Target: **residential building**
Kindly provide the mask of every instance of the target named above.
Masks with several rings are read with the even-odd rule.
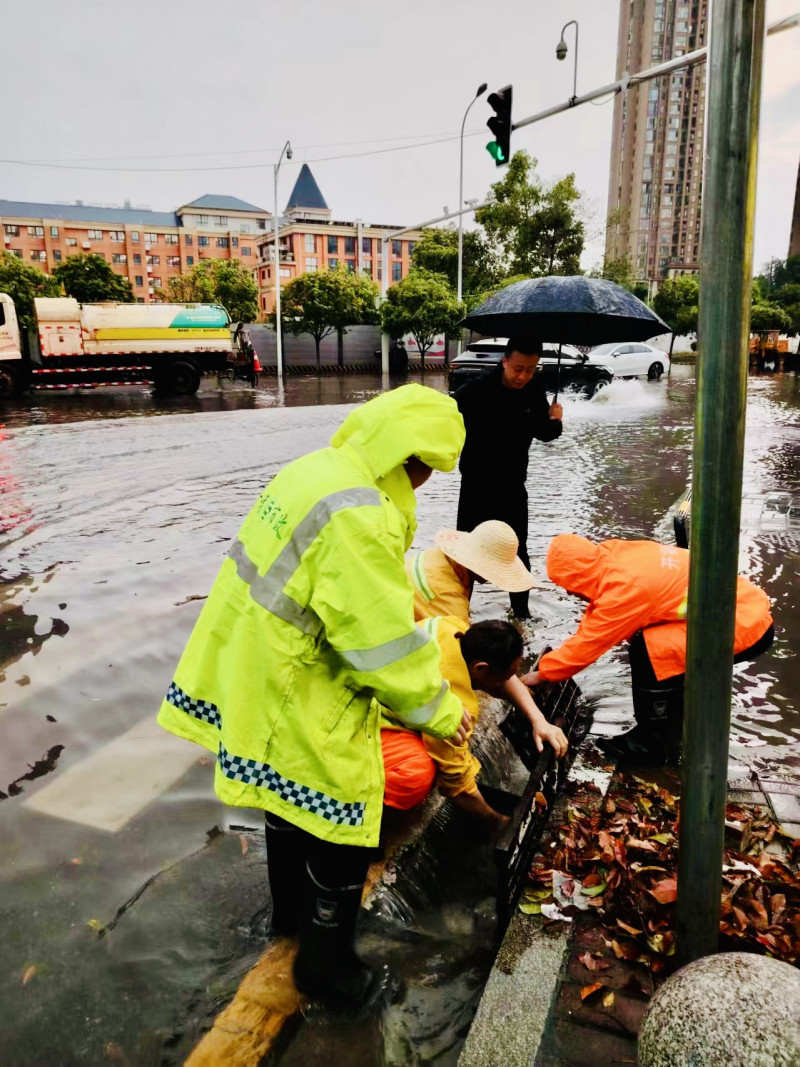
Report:
[[[103,256],[116,272],[129,279],[137,300],[145,303],[157,298],[157,291],[166,288],[170,278],[187,273],[204,258],[239,259],[245,266],[253,267],[257,259],[257,240],[271,221],[270,212],[234,197],[208,194],[171,212],[158,212],[125,204],[122,208],[89,205],[77,200],[75,204],[28,203],[0,200],[0,232],[3,249],[49,273],[69,256],[79,253],[95,253]]]
[[[309,167],[304,163],[292,191],[279,227],[279,277],[281,286],[307,272],[339,268],[366,274],[377,283],[382,283],[382,239],[384,235],[402,229],[402,224],[382,224],[335,220]],[[274,309],[274,235],[264,235],[258,241],[258,265],[257,276],[262,317]],[[390,242],[388,285],[398,282],[408,274],[414,245],[421,235],[421,231],[413,230]]]
[[[629,258],[636,277],[653,282],[699,270],[706,63],[700,63],[633,87],[617,95],[614,102],[606,248],[607,259]],[[702,47],[707,41],[708,0],[621,0],[617,58],[617,77],[645,69]]]
[[[800,255],[800,165],[799,163],[792,220],[788,253],[788,257]]]

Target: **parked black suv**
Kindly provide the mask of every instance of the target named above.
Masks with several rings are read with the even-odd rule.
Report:
[[[563,345],[561,354],[560,389],[580,392],[589,399],[613,380],[613,373],[606,367],[592,360],[591,354],[585,355],[573,346]],[[452,360],[449,378],[449,391],[451,395],[463,384],[499,363],[505,350],[506,338],[486,338],[468,345],[465,350]],[[546,344],[536,372],[545,388],[551,392],[555,392],[557,379],[557,348]]]

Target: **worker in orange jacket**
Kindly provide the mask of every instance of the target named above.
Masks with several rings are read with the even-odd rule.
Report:
[[[601,739],[598,743],[607,753],[659,764],[674,759],[679,755],[683,713],[689,570],[688,550],[651,541],[608,540],[597,544],[571,533],[554,537],[547,554],[547,574],[553,582],[589,603],[576,633],[557,648],[541,657],[536,670],[522,680],[529,685],[569,678],[597,660],[604,653],[625,640],[629,641],[629,656],[636,728],[619,737]],[[775,637],[768,596],[746,579],[738,577],[733,662],[753,659],[769,648]]]

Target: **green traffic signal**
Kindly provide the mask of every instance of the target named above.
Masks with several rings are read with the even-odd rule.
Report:
[[[486,100],[495,113],[488,119],[486,124],[496,139],[487,145],[487,149],[498,167],[504,165],[510,160],[510,141],[512,130],[512,102],[513,88],[509,85],[488,96]]]
[[[486,149],[499,166],[507,161],[503,153],[501,146],[496,142],[491,142],[486,145]]]

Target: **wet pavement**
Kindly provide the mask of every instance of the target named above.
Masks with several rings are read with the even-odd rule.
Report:
[[[274,379],[255,390],[230,383],[220,391],[207,382],[197,397],[166,402],[143,389],[94,391],[75,396],[45,394],[25,406],[0,408],[0,850],[4,858],[0,904],[2,1030],[0,1063],[179,1063],[266,945],[264,869],[257,812],[224,810],[213,797],[211,767],[193,747],[176,743],[155,726],[155,712],[228,544],[265,482],[285,462],[326,443],[348,408],[381,390],[378,377],[289,378],[281,394]],[[530,470],[530,553],[540,579],[549,537],[568,529],[594,538],[661,536],[666,513],[690,478],[694,368],[681,366],[662,382],[618,382],[591,402],[565,397],[565,434],[559,442],[533,446]],[[385,1063],[454,1063],[491,960],[492,939],[485,922],[486,882],[449,881],[411,914],[377,917],[366,936],[395,945],[388,950],[406,973],[410,993],[389,1034],[376,1039]],[[800,776],[800,672],[793,647],[800,635],[797,546],[748,528],[741,539],[741,570],[774,599],[778,636],[774,648],[756,663],[736,668],[732,758],[772,779]],[[750,378],[744,492],[800,491],[800,386],[795,375]],[[632,712],[623,653],[612,652],[580,677],[581,689],[597,703],[595,730],[610,733],[627,726]],[[436,474],[420,492],[418,546],[428,545],[436,529],[455,522],[459,476]],[[534,647],[566,637],[579,615],[579,606],[544,583],[533,593]],[[479,589],[473,602],[477,618],[504,614],[503,595]],[[313,1040],[312,1028],[281,1056],[288,1064]],[[429,374],[425,382],[441,389],[443,377]]]

